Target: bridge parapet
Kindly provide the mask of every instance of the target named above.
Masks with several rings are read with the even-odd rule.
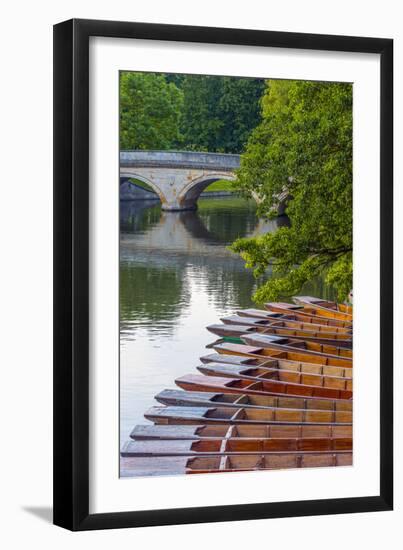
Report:
[[[186,151],[150,151],[135,150],[131,151],[120,151],[120,167],[157,167],[210,170],[215,170],[232,172],[240,167],[240,155],[232,154],[202,152]]]

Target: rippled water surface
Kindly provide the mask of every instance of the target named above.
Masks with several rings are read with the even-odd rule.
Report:
[[[244,268],[244,262],[236,255],[230,252],[227,247],[237,237],[248,236],[274,230],[287,221],[283,218],[264,222],[256,218],[255,202],[230,197],[200,199],[198,212],[162,213],[159,203],[143,201],[121,202],[120,290],[121,340],[120,349],[120,426],[121,444],[127,440],[134,425],[148,423],[142,413],[155,404],[154,396],[163,389],[175,387],[174,379],[188,373],[195,373],[201,355],[209,353],[205,346],[215,340],[214,336],[205,329],[207,325],[218,322],[220,317],[232,313],[238,308],[254,307],[251,298],[256,286],[252,273]],[[315,293],[321,294],[320,284]]]

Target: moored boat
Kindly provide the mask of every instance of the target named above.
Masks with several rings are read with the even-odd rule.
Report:
[[[318,452],[341,451],[352,451],[352,438],[269,438],[267,439],[250,439],[246,441],[237,439],[179,440],[162,441],[158,440],[132,440],[127,442],[122,449],[121,456],[125,457],[134,456],[142,457],[165,456],[211,456],[257,454],[269,454],[275,452]]]
[[[303,340],[298,340],[291,338],[275,336],[276,335],[251,333],[251,334],[246,333],[239,338],[248,345],[254,345],[272,349],[285,350],[297,352],[301,351],[321,357],[327,357],[333,360],[341,358],[351,362],[352,358],[352,350],[331,345],[327,345]],[[348,363],[339,364],[339,366],[348,366]],[[335,367],[337,364],[333,363]]]
[[[236,472],[255,470],[271,470],[296,468],[331,467],[350,466],[352,462],[352,453],[348,451],[330,452],[280,453],[272,453],[264,455],[260,455],[197,457],[176,456],[164,457],[127,457],[121,459],[121,477],[167,475],[213,473]]]
[[[279,359],[267,356],[263,359],[247,357],[247,356],[215,353],[200,357],[202,364],[216,363],[220,363],[243,366],[252,367],[278,368],[292,371],[310,373],[345,377],[352,378],[353,369],[345,367],[337,367],[325,365],[317,363],[310,363],[285,359]]]
[[[158,402],[164,405],[185,406],[219,406],[239,408],[280,408],[303,409],[325,410],[338,411],[342,410],[347,411],[352,411],[352,401],[335,401],[327,399],[315,399],[299,397],[292,397],[277,395],[251,395],[239,393],[226,393],[195,391],[184,391],[176,389],[166,389],[157,394],[155,398]]]
[[[206,376],[189,374],[178,378],[175,381],[177,385],[183,389],[191,391],[218,391],[226,393],[232,393],[236,392],[254,395],[277,395],[299,397],[297,396],[346,400],[351,399],[351,392],[347,391],[330,388],[324,388],[316,386],[307,386],[299,384],[295,384],[273,380],[252,381],[247,379]]]
[[[340,337],[346,335],[333,335],[313,331],[301,330],[297,330],[288,327],[274,326],[263,326],[252,324],[246,325],[224,324],[214,324],[206,327],[211,333],[224,338],[239,338],[244,334],[249,333],[259,333],[302,340],[330,346],[341,347],[351,349],[352,345],[351,337]]]
[[[295,296],[293,299],[295,303],[300,304],[306,308],[310,308],[309,307],[322,309],[331,313],[337,312],[342,314],[347,315],[351,318],[353,313],[352,306],[345,304],[339,304],[333,301],[328,300],[324,300],[319,298],[308,296]]]
[[[248,357],[255,359],[259,359],[264,362],[270,359],[283,359],[291,361],[332,366],[337,366],[347,368],[352,368],[352,363],[351,359],[347,358],[330,357],[315,353],[302,351],[290,351],[283,348],[263,347],[259,347],[222,341],[217,341],[212,346],[218,353],[226,355],[238,355]]]
[[[203,364],[197,367],[199,371],[208,376],[227,376],[231,378],[245,378],[251,380],[275,380],[304,385],[313,385],[328,388],[332,388],[350,391],[352,397],[352,378],[344,376],[323,375],[321,374],[306,372],[299,370],[287,370],[278,366],[273,368],[259,367],[251,367],[219,363],[217,364],[211,363],[209,364]]]
[[[259,409],[224,407],[206,407],[154,406],[144,413],[145,418],[157,424],[235,424],[239,425],[246,424],[262,425],[274,423],[291,424],[351,424],[351,412],[345,411],[331,411],[307,409],[288,409],[282,408],[274,409]]]
[[[263,425],[243,424],[233,424],[173,425],[155,424],[153,425],[136,425],[129,436],[133,439],[138,440],[156,439],[161,440],[176,440],[180,439],[193,440],[226,439],[247,441],[253,439],[263,440],[268,439],[291,438],[321,438],[325,439],[340,438],[352,438],[352,424],[301,424],[297,425],[287,424],[269,424]]]
[[[258,357],[257,358],[249,357],[241,355],[233,355],[222,353],[214,353],[199,357],[202,363],[219,362],[235,364],[257,366],[266,364],[270,364],[273,359],[267,356],[262,358]]]
[[[346,328],[312,323],[295,320],[290,320],[282,318],[272,319],[269,320],[264,318],[252,317],[237,315],[229,315],[231,316],[222,317],[221,320],[224,324],[241,325],[249,325],[262,328],[268,327],[283,328],[320,333],[324,337],[329,338],[352,339],[352,329]]]
[[[270,312],[282,313],[286,315],[294,315],[301,320],[305,318],[317,323],[352,328],[352,319],[348,314],[346,319],[339,316],[344,316],[345,314],[334,312],[328,315],[322,315],[323,311],[318,308],[306,308],[302,305],[292,304],[284,302],[272,302],[264,304],[264,307]]]

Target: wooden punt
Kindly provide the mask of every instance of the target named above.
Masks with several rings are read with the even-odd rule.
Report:
[[[241,456],[247,454],[270,454],[274,452],[298,452],[313,452],[352,451],[352,438],[333,438],[329,439],[319,438],[273,438],[269,439],[257,439],[241,440],[237,439],[177,440],[162,441],[158,440],[132,440],[127,442],[122,449],[121,456],[125,457],[136,456],[140,457],[167,456],[221,456],[225,455],[234,456]]]
[[[246,365],[257,366],[266,364],[270,364],[273,359],[269,356],[253,358],[241,355],[231,355],[223,353],[213,353],[200,357],[201,362],[206,364],[212,362],[216,363],[218,362],[234,364]]]
[[[276,319],[282,319],[290,317],[294,317],[294,313],[290,312],[289,314],[282,312],[277,312],[265,310],[254,308],[248,308],[246,309],[236,310],[236,314],[240,316],[250,318],[250,317],[255,318],[268,320],[270,321]]]
[[[352,411],[326,409],[314,408],[314,404],[308,402],[308,406],[303,408],[304,404],[296,399],[280,399],[272,398],[272,404],[267,396],[265,406],[257,405],[250,405],[239,402],[239,399],[234,399],[233,394],[226,394],[233,401],[225,400],[225,394],[215,394],[208,391],[207,398],[203,396],[204,392],[181,392],[177,390],[165,390],[156,396],[157,401],[164,405],[176,407],[191,407],[195,408],[202,407],[222,407],[228,409],[249,409],[254,410],[258,414],[266,410],[275,412],[280,409],[284,411],[299,411],[305,415],[313,414],[316,419],[320,418],[325,422],[352,422]],[[243,396],[236,395],[238,398]],[[280,406],[276,405],[280,402]]]
[[[182,439],[191,440],[228,439],[240,441],[275,439],[287,438],[307,439],[316,438],[322,439],[343,438],[352,438],[352,424],[301,424],[297,425],[287,424],[269,424],[263,425],[241,424],[173,425],[155,424],[153,425],[136,425],[129,436],[133,439],[138,440],[178,440]]]
[[[155,396],[156,400],[163,405],[184,406],[221,406],[239,408],[279,408],[302,409],[324,410],[339,411],[352,411],[352,401],[335,401],[326,399],[295,397],[287,397],[279,395],[250,395],[239,393],[228,393],[193,391],[184,391],[176,389],[165,389]]]
[[[284,351],[274,348],[249,346],[241,344],[219,341],[213,344],[213,347],[218,353],[226,355],[239,355],[256,359],[260,359],[263,363],[270,359],[284,359],[289,361],[300,362],[330,366],[338,366],[346,368],[352,368],[353,364],[350,358],[334,358],[310,352],[300,351],[291,351],[284,349]]]
[[[305,306],[323,309],[329,312],[336,312],[348,315],[352,318],[353,310],[352,306],[344,304],[339,304],[333,301],[325,300],[319,298],[308,296],[297,296],[292,299],[298,304]]]
[[[272,368],[264,367],[251,367],[220,363],[217,364],[211,363],[206,365],[204,364],[197,367],[199,371],[208,376],[214,376],[235,378],[244,378],[252,380],[276,380],[305,385],[313,385],[322,387],[339,389],[343,390],[350,391],[352,398],[352,378],[345,376],[326,375],[296,370],[286,370],[286,367],[282,367],[278,365]]]
[[[311,300],[319,300],[313,297],[305,296],[301,296],[299,297],[293,297],[294,302],[299,306],[302,306],[303,310],[309,314],[314,315],[321,317],[340,320],[349,322],[353,322],[353,318],[351,314],[339,311],[338,309],[331,309],[320,305],[316,305]],[[324,303],[324,301],[318,301]]]
[[[232,393],[237,392],[252,395],[277,395],[298,397],[299,396],[317,398],[349,400],[352,392],[342,390],[297,384],[272,380],[253,381],[243,378],[235,378],[195,375],[190,374],[181,377],[175,380],[176,384],[183,389],[191,391],[219,391],[223,393]]]
[[[300,320],[307,322],[312,322],[320,324],[326,324],[330,326],[338,326],[346,328],[352,328],[352,318],[342,319],[336,317],[324,316],[319,313],[320,309],[318,308],[314,309],[314,308],[307,309],[300,305],[293,304],[282,302],[272,302],[264,304],[264,306],[268,311],[273,312],[282,313],[288,315],[293,314]],[[334,315],[338,315],[335,312]]]
[[[230,472],[256,470],[272,470],[290,468],[306,468],[346,466],[352,465],[352,451],[338,451],[340,452],[313,453],[272,453],[268,455],[258,455],[211,457],[190,458],[187,463],[186,468],[186,473],[190,474],[201,473],[209,473]]]
[[[244,325],[236,325],[214,324],[206,327],[208,331],[218,336],[226,338],[230,337],[238,339],[243,334],[249,332],[254,333],[256,332],[256,328],[252,326]]]
[[[224,407],[209,407],[153,406],[144,413],[145,418],[157,424],[177,424],[181,425],[192,424],[233,424],[262,425],[276,423],[300,425],[298,424],[351,424],[351,412],[341,411],[324,411],[326,410],[271,408],[259,409]]]
[[[351,337],[346,339],[338,337],[333,338],[329,338],[324,334],[318,332],[297,330],[286,327],[285,328],[274,326],[244,325],[226,324],[214,324],[206,327],[211,333],[224,338],[239,338],[244,334],[249,333],[259,333],[283,337],[283,336],[299,340],[310,341],[319,344],[342,347],[351,349],[352,345]]]
[[[246,333],[239,338],[248,345],[255,345],[267,348],[278,349],[280,350],[285,349],[289,351],[301,351],[318,356],[332,358],[332,360],[342,358],[345,360],[352,361],[352,350],[331,345],[327,345],[303,340],[299,340],[285,337],[281,337],[268,334]],[[338,365],[341,366],[352,366],[344,363]]]
[[[235,325],[247,325],[254,326],[263,330],[267,327],[284,328],[293,329],[297,331],[301,331],[314,332],[324,338],[343,339],[352,339],[352,329],[319,324],[309,323],[303,321],[283,319],[284,318],[269,319],[236,315],[231,315],[220,319],[224,324]]]
[[[121,459],[121,477],[190,474],[235,472],[265,470],[273,470],[295,468],[306,468],[348,466],[352,465],[352,452],[348,451],[333,452],[277,453],[263,455],[225,456],[205,457],[186,457],[182,456],[170,457],[129,457]]]
[[[320,326],[343,329],[352,329],[352,321],[349,322],[315,315],[307,313],[302,306],[290,303],[275,302],[265,304],[265,310],[253,308],[243,309],[236,311],[237,315],[248,318],[253,318],[267,320],[276,320],[299,321],[304,323],[322,325]],[[276,319],[272,315],[277,315]]]
[[[322,364],[301,362],[297,361],[292,361],[285,359],[279,359],[267,357],[264,359],[256,359],[238,355],[229,355],[216,353],[203,356],[200,359],[203,364],[216,363],[220,363],[250,367],[278,368],[292,371],[344,377],[352,378],[353,368],[327,366]]]

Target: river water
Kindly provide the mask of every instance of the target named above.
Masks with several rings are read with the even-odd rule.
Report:
[[[212,352],[205,347],[216,339],[205,327],[219,321],[220,317],[233,313],[238,308],[256,307],[251,298],[257,284],[250,270],[245,269],[243,260],[228,250],[228,245],[238,237],[250,236],[274,230],[288,221],[284,217],[264,222],[257,219],[255,202],[234,197],[198,199],[198,211],[174,213],[161,211],[160,204],[153,201],[121,202],[120,226],[120,439],[123,444],[136,424],[148,424],[143,415],[148,408],[157,404],[153,397],[165,388],[175,388],[175,378],[188,373],[195,373],[201,355]],[[329,295],[321,280],[317,281],[310,292],[317,295]]]

